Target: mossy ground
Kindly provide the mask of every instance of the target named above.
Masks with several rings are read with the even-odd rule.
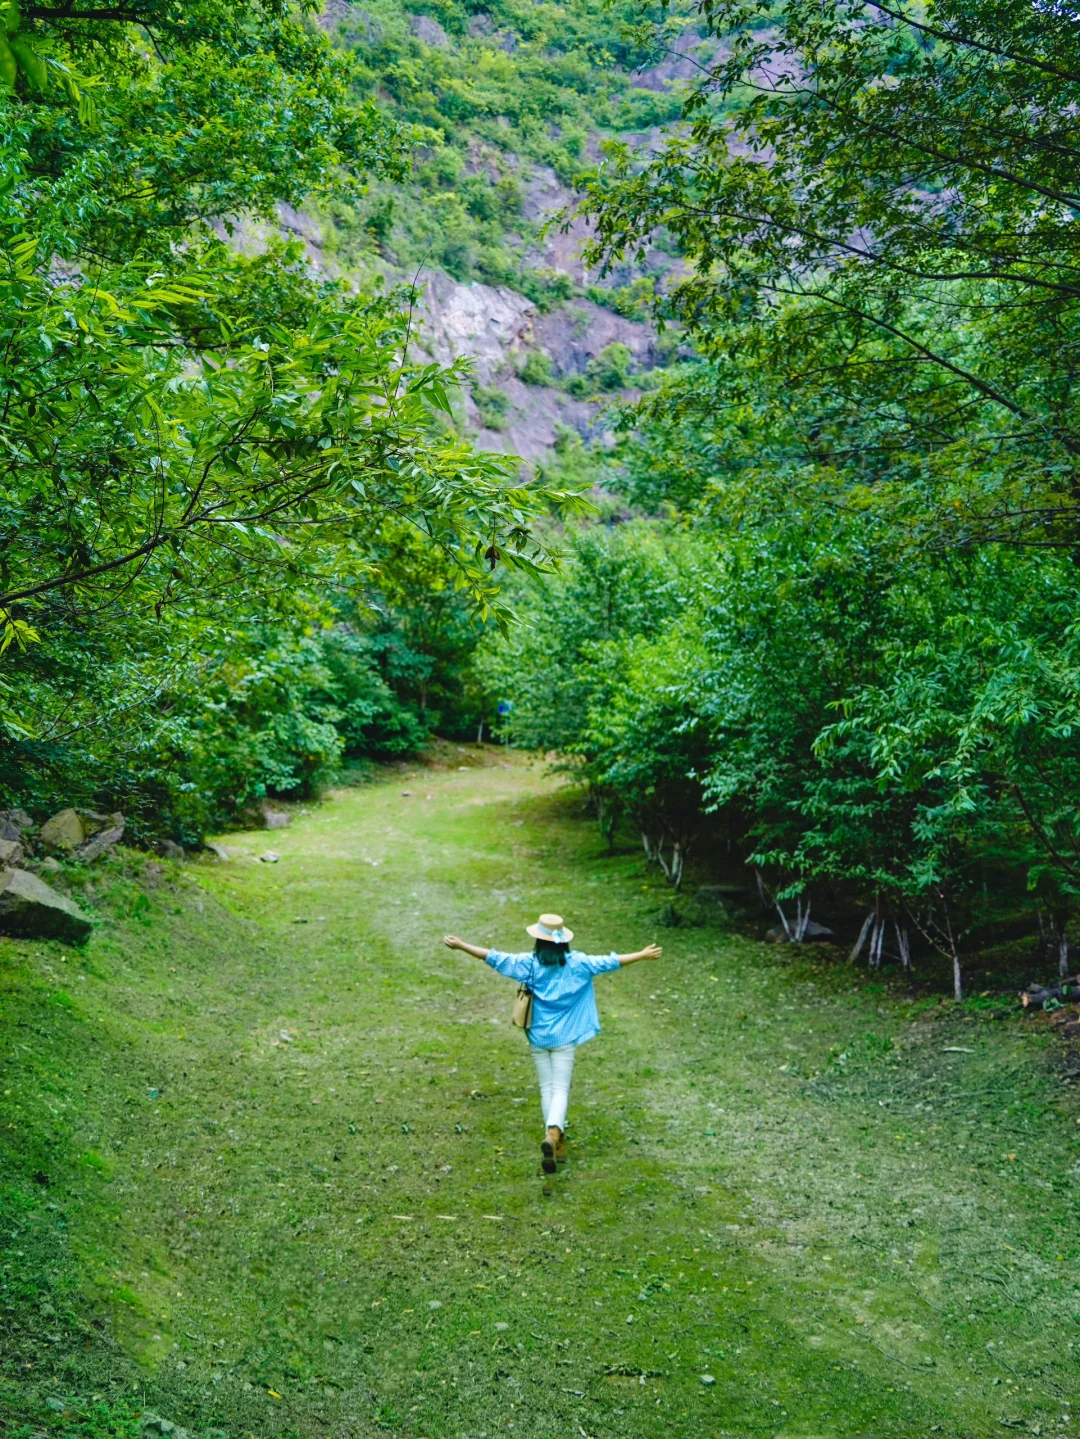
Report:
[[[201,1433],[451,1439],[692,1436],[982,1435],[1072,1432],[1080,1332],[1077,1109],[1046,1032],[1029,1022],[886,993],[840,963],[710,929],[656,930],[663,892],[632,851],[609,856],[574,796],[526,762],[472,764],[465,770],[417,770],[340,794],[284,831],[227,838],[236,858],[179,867],[117,861],[91,878],[102,925],[86,951],[1,940],[4,1323],[0,1410],[10,1434],[132,1433],[145,1406]],[[515,947],[527,917],[556,907],[591,951],[663,939],[665,960],[597,981],[605,1032],[580,1053],[571,1113],[572,1162],[545,1199],[538,1170],[539,1114],[526,1044],[507,1024],[512,988],[478,962],[442,949],[442,932]],[[279,864],[253,862],[272,846]]]

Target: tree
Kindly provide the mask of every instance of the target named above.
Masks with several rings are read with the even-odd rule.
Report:
[[[403,133],[350,94],[349,65],[305,19],[313,6],[214,0],[185,5],[152,2],[144,6],[27,6],[14,30],[48,63],[46,82],[35,86],[21,69],[1,95],[0,280],[0,616],[8,774],[17,775],[37,734],[46,750],[90,661],[139,678],[132,693],[155,694],[181,656],[200,653],[220,635],[223,608],[236,620],[274,615],[301,629],[326,608],[327,593],[377,581],[387,523],[409,527],[435,551],[479,615],[501,617],[495,570],[551,563],[532,523],[563,499],[541,483],[521,477],[513,459],[475,454],[450,429],[448,392],[467,370],[407,363],[410,294],[362,297],[313,274],[298,248],[273,241],[258,257],[240,257],[214,232],[240,212],[270,219],[278,202],[363,189],[366,168],[392,179],[404,167]]]
[[[720,43],[719,56],[689,96],[686,127],[646,160],[617,145],[593,182],[583,208],[596,223],[591,259],[611,263],[659,226],[672,233],[690,262],[687,277],[665,302],[705,350],[726,362],[767,360],[781,409],[785,393],[807,391],[826,403],[804,405],[798,439],[826,482],[846,500],[883,506],[887,523],[917,526],[941,546],[989,541],[1075,547],[1079,427],[1073,378],[1080,250],[1072,215],[1078,154],[1072,117],[1080,92],[1080,43],[1069,11],[1013,0],[946,0],[918,9],[848,0],[824,6],[809,0],[707,0],[698,16]]]

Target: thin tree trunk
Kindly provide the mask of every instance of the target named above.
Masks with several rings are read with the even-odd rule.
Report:
[[[901,962],[905,973],[910,974],[911,970],[909,935],[906,925],[901,926],[899,920],[895,920],[894,925]]]
[[[755,875],[760,905],[763,910],[769,910],[771,903],[760,870],[756,868]]]
[[[802,906],[802,900],[800,896],[797,900],[797,914],[796,929],[794,938],[796,943],[803,943],[810,919],[811,909],[811,901],[808,897],[804,913]]]
[[[885,924],[884,918],[877,913],[875,917],[870,949],[870,967],[875,970],[880,968],[882,951],[884,942]]]
[[[963,984],[960,957],[952,925],[947,902],[942,895],[945,930],[948,940],[953,969],[954,995],[955,1001],[960,1002],[963,998]]]
[[[866,917],[861,928],[855,944],[849,956],[849,962],[855,962],[861,953],[875,917],[875,911],[871,910]]]
[[[1058,947],[1059,957],[1059,975],[1064,978],[1068,975],[1069,957],[1070,950],[1068,937],[1063,927],[1059,937]]]
[[[779,901],[774,901],[775,907],[781,920],[788,942],[791,942],[793,937],[790,924]]]

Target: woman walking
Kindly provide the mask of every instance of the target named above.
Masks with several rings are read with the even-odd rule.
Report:
[[[537,1070],[546,1133],[541,1145],[543,1171],[551,1175],[566,1158],[565,1140],[566,1114],[577,1047],[598,1035],[600,1027],[593,986],[593,976],[644,960],[659,960],[662,950],[654,943],[635,953],[591,956],[570,949],[573,933],[558,915],[544,913],[536,923],[525,928],[535,942],[532,952],[510,953],[475,946],[449,934],[444,940],[447,946],[485,960],[495,971],[528,987],[532,995],[531,1016],[526,1031]]]

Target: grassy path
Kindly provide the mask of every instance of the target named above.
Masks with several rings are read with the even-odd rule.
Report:
[[[421,773],[341,795],[281,833],[227,837],[236,857],[135,901],[100,895],[119,920],[80,963],[55,948],[13,944],[3,951],[13,1113],[48,1137],[12,1151],[20,1166],[51,1165],[48,1214],[28,1198],[12,1237],[62,1213],[79,1272],[145,1376],[140,1394],[182,1424],[264,1439],[279,1434],[446,1439],[650,1439],[654,1436],[785,1436],[1071,1434],[1080,1336],[1075,1105],[1033,1027],[888,999],[841,971],[711,929],[656,931],[659,894],[635,853],[606,857],[595,832],[539,768],[520,763]],[[441,949],[442,931],[516,948],[526,918],[553,907],[568,916],[586,950],[663,940],[666,960],[597,981],[604,1033],[581,1053],[571,1114],[573,1162],[545,1200],[538,1172],[539,1111],[525,1042],[507,1024],[512,988],[479,963]],[[97,1384],[72,1355],[57,1380],[65,1394]],[[272,843],[280,864],[251,862]]]

